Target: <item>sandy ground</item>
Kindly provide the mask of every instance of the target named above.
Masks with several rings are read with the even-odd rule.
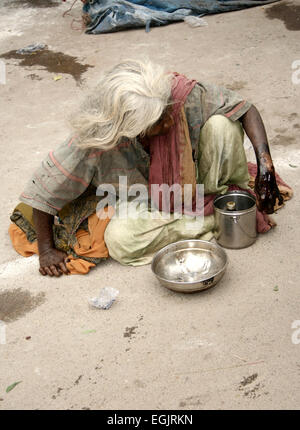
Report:
[[[1,103],[0,127],[1,143],[1,190],[2,200],[1,223],[0,308],[7,327],[0,326],[0,409],[178,409],[280,409],[299,409],[300,391],[300,337],[292,327],[294,321],[300,320],[299,293],[299,190],[300,155],[299,150],[300,86],[292,83],[292,62],[299,59],[299,26],[294,18],[300,1],[288,3],[297,7],[284,19],[270,19],[277,11],[266,13],[275,5],[206,17],[208,26],[194,29],[183,23],[153,29],[147,35],[143,29],[112,34],[91,36],[71,28],[72,16],[61,17],[70,2],[53,7],[29,7],[28,2],[1,2],[0,27],[0,55],[23,47],[34,42],[47,43],[49,51],[66,55],[73,74],[78,65],[90,65],[82,75],[82,82],[74,75],[37,65],[20,65],[21,60],[6,53],[7,85],[0,85]],[[200,80],[226,85],[238,91],[258,106],[265,122],[277,171],[294,189],[295,197],[274,216],[278,224],[276,229],[260,237],[253,246],[242,250],[228,250],[230,264],[222,281],[213,289],[193,295],[176,294],[165,289],[154,279],[149,266],[135,268],[122,266],[110,259],[86,276],[72,276],[55,279],[44,278],[38,274],[38,258],[22,259],[12,249],[8,234],[9,216],[32,171],[49,150],[57,147],[68,134],[65,118],[83,96],[97,81],[100,72],[126,57],[140,57],[146,54],[154,60]],[[88,302],[104,285],[120,289],[119,300],[107,311],[89,309]],[[75,18],[80,17],[81,6],[78,1],[71,13]],[[17,380],[22,382],[7,394],[6,388]],[[252,150],[248,150],[249,159],[253,159]]]

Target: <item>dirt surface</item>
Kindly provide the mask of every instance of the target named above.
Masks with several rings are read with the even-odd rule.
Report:
[[[45,302],[45,292],[40,292],[35,296],[30,293],[30,291],[19,288],[18,289],[0,291],[0,320],[6,322],[11,322],[25,316],[29,312],[33,310],[38,306]]]
[[[58,0],[10,0],[6,2],[5,1],[5,6],[10,6],[8,7],[14,8],[21,7],[21,8],[25,7],[34,8],[49,8],[58,7],[62,1]]]
[[[288,2],[290,3],[280,3],[273,6],[266,10],[266,16],[270,19],[278,19],[284,22],[286,28],[291,31],[300,31],[300,5],[294,3]]]
[[[33,43],[47,44],[52,60],[70,58],[70,70],[49,69],[43,64],[21,65],[21,58],[0,58],[6,64],[6,85],[0,84],[1,108],[0,120],[2,209],[0,213],[0,301],[6,315],[12,302],[11,321],[0,325],[0,409],[299,409],[300,381],[300,344],[294,343],[295,322],[300,320],[299,298],[300,210],[300,163],[299,140],[300,86],[292,82],[292,63],[299,59],[299,32],[288,29],[283,19],[269,19],[279,7],[299,7],[298,0],[205,17],[208,27],[191,28],[184,22],[153,29],[147,34],[144,29],[94,36],[73,29],[72,20],[81,18],[81,1],[64,19],[62,15],[72,4],[61,2],[55,7],[28,7],[28,3],[41,5],[46,2],[27,2],[27,7],[0,6],[0,54],[12,52]],[[22,258],[12,249],[8,233],[9,217],[27,180],[46,154],[66,139],[69,133],[66,118],[97,82],[101,73],[122,59],[146,56],[166,67],[201,81],[227,85],[255,104],[261,112],[269,138],[276,170],[294,190],[295,197],[273,217],[278,227],[261,237],[250,248],[228,251],[229,265],[223,278],[216,287],[196,294],[184,295],[166,290],[156,281],[149,266],[125,267],[109,259],[85,276],[66,276],[56,279],[41,276],[38,271],[38,258]],[[90,309],[88,299],[96,296],[101,288],[110,286],[121,292],[110,310]],[[245,144],[248,160],[256,160],[247,138]],[[23,381],[8,393],[4,390],[16,381]],[[77,63],[87,68],[79,74]],[[1,342],[5,328],[6,343]],[[52,78],[58,74],[62,77],[56,81]]]
[[[77,58],[60,52],[54,52],[47,49],[43,49],[27,54],[23,54],[16,52],[19,50],[13,50],[1,54],[0,57],[7,60],[14,59],[20,60],[17,65],[28,69],[30,67],[38,68],[35,66],[41,66],[50,73],[59,74],[69,74],[74,78],[76,82],[81,83],[82,81],[82,75],[92,66],[87,64],[80,64],[77,60]],[[36,76],[34,73],[29,76]]]

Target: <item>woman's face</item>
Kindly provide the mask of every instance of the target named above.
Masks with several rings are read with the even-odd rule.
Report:
[[[147,131],[146,136],[147,137],[152,137],[160,135],[166,135],[174,124],[174,120],[172,114],[172,106],[168,106],[166,110],[159,120]]]

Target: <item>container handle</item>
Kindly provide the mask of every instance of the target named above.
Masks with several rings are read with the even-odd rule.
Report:
[[[240,218],[240,216],[237,216],[235,215],[231,217],[234,223],[238,225],[242,232],[247,236],[252,239],[256,239],[257,235],[253,236],[249,235],[246,231],[245,232],[239,223],[238,221]]]

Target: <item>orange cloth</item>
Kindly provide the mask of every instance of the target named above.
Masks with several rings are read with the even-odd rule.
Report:
[[[74,247],[75,252],[79,255],[89,257],[106,258],[110,255],[104,241],[104,234],[106,227],[110,220],[110,218],[104,219],[100,219],[96,213],[88,217],[88,227],[89,231],[87,231],[80,229],[76,232],[77,243]],[[11,223],[9,229],[9,234],[13,245],[16,251],[24,257],[28,257],[34,254],[38,254],[37,240],[31,243],[27,240],[26,235],[16,224]],[[79,258],[76,258],[71,255],[68,256],[69,261],[66,265],[71,274],[86,274],[95,264]]]
[[[9,227],[9,233],[14,249],[21,255],[25,257],[28,257],[38,253],[37,241],[30,243],[27,239],[25,234],[15,223],[11,223]]]

